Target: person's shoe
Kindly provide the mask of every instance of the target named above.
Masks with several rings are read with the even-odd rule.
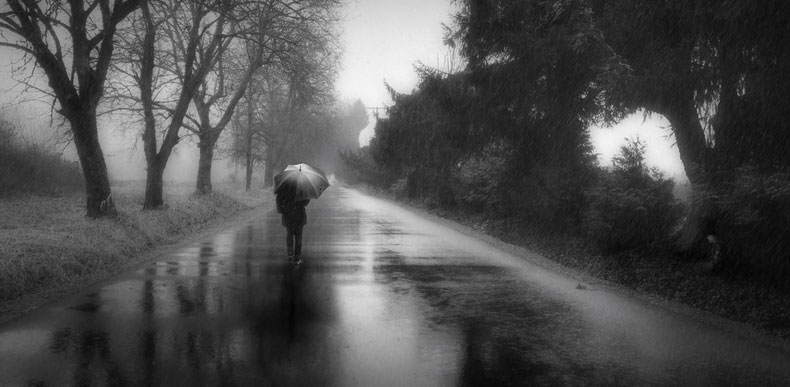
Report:
[[[295,264],[299,265],[300,264],[303,262],[301,258],[299,257],[294,257],[294,260]]]
[[[288,258],[288,262],[289,262],[293,263],[294,261],[294,257],[293,255],[289,255]]]

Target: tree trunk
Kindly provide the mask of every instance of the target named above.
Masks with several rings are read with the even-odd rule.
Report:
[[[706,226],[710,218],[710,206],[703,191],[708,181],[710,169],[707,145],[704,132],[697,113],[692,91],[685,89],[679,92],[661,96],[657,99],[658,104],[652,106],[650,110],[655,111],[665,116],[670,123],[676,142],[681,160],[692,188],[692,200],[688,207],[686,219],[682,227],[675,236],[676,250],[684,255],[697,256],[704,253],[706,235],[709,231]]]
[[[111,190],[106,166],[103,153],[99,142],[95,108],[89,107],[75,112],[69,120],[71,124],[73,137],[84,177],[87,201],[87,217],[96,218],[107,216],[115,216],[117,212],[111,196]]]
[[[250,87],[246,90],[247,94],[246,101],[246,114],[247,128],[246,128],[244,145],[245,149],[245,164],[246,168],[245,175],[245,189],[248,193],[251,188],[251,184],[253,169],[253,142],[254,120],[254,104],[255,88]]]
[[[159,162],[159,158],[152,158],[152,160],[148,162],[145,196],[143,207],[144,210],[160,209],[164,206],[163,197],[163,175],[165,163]]]
[[[274,161],[275,158],[273,154],[270,150],[267,150],[265,162],[264,167],[264,187],[268,188],[273,185],[274,169],[275,168]]]
[[[141,71],[139,79],[142,105],[144,114],[144,128],[142,136],[144,152],[146,159],[147,170],[145,194],[143,206],[144,211],[163,208],[163,172],[172,147],[175,142],[168,137],[176,137],[170,133],[172,128],[168,128],[168,133],[163,143],[161,152],[157,153],[156,120],[154,115],[153,96],[153,79],[156,31],[155,26],[148,7],[148,3],[144,2],[142,7],[143,19],[146,25],[141,62]]]
[[[715,146],[712,155],[715,159],[716,173],[711,176],[715,184],[723,171],[726,176],[733,169],[745,162],[747,156],[752,148],[746,132],[743,128],[748,127],[748,131],[757,129],[740,122],[741,116],[738,112],[738,90],[739,74],[737,51],[733,39],[729,39],[721,46],[721,59],[720,70],[721,82],[718,105],[714,122],[714,141]]]
[[[214,142],[210,139],[206,138],[200,140],[199,147],[199,159],[196,190],[200,194],[206,194],[212,192],[211,176],[212,164],[213,160]]]
[[[248,149],[246,155],[246,159],[245,161],[246,165],[245,188],[247,192],[251,190],[251,182],[253,171],[253,160],[252,153],[251,149]]]
[[[687,176],[693,188],[704,182],[704,173],[707,166],[705,165],[707,149],[704,133],[692,99],[689,99],[686,103],[680,102],[675,106],[662,113],[669,121],[676,139],[679,154]]]

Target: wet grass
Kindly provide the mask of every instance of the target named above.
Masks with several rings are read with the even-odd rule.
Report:
[[[154,211],[142,211],[143,189],[141,183],[113,187],[113,194],[120,215],[111,219],[90,219],[85,217],[84,196],[76,193],[57,197],[37,196],[11,197],[0,200],[0,315],[4,314],[2,304],[30,294],[84,280],[97,280],[135,262],[137,256],[156,247],[172,243],[247,210],[271,204],[272,196],[267,190],[248,195],[240,190],[220,189],[210,195],[196,196],[192,186],[170,186],[165,189],[166,209]]]

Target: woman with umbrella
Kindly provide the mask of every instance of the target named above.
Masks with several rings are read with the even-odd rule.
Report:
[[[305,208],[311,198],[317,199],[320,195],[329,185],[328,180],[323,172],[306,164],[298,164],[296,165],[289,165],[280,173],[274,176],[277,211],[282,214],[282,224],[286,229],[286,243],[289,262],[301,263],[302,231],[307,221]]]

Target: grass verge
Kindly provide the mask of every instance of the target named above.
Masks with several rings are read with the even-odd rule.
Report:
[[[27,296],[71,284],[102,279],[141,260],[143,254],[158,247],[172,244],[247,211],[270,206],[274,198],[269,190],[251,193],[229,188],[219,188],[209,195],[194,196],[192,186],[170,186],[165,188],[165,209],[153,211],[142,211],[143,189],[139,183],[113,186],[113,195],[120,215],[111,219],[90,219],[85,217],[84,198],[80,193],[56,197],[25,196],[5,198],[0,202],[0,320],[11,311],[13,302]]]

